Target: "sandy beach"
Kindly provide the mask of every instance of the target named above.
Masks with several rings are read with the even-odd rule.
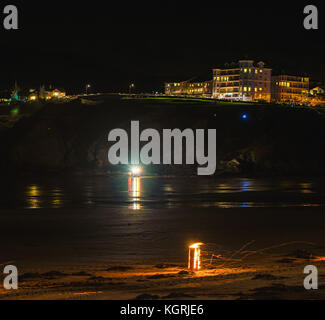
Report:
[[[112,265],[108,266],[102,265],[80,269],[67,267],[60,270],[53,270],[42,273],[25,273],[20,276],[19,291],[9,293],[0,289],[0,298],[10,300],[14,299],[27,300],[74,300],[78,299],[115,300],[156,300],[160,299],[171,300],[193,300],[197,299],[206,300],[222,300],[283,299],[287,300],[296,299],[325,299],[325,293],[325,257],[310,259],[306,259],[287,256],[272,257],[255,259],[249,259],[244,262],[232,262],[223,266],[205,268],[197,272],[188,272],[184,264],[158,264],[154,266],[146,265]],[[303,268],[309,264],[317,265],[320,276],[319,290],[306,291],[303,286]]]
[[[69,209],[3,210],[0,219],[0,262],[16,265],[19,271],[19,291],[0,291],[0,299],[142,299],[146,300],[159,299],[325,299],[325,253],[323,228],[324,218],[322,206],[313,206],[285,208],[250,208],[242,207],[232,208],[204,207],[166,208],[152,208],[137,210],[125,206],[120,208]],[[188,246],[195,241],[202,241],[202,269],[194,273],[187,271]],[[311,264],[319,268],[319,290],[308,291],[303,288],[304,267]]]

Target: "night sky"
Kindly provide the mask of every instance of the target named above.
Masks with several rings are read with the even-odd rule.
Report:
[[[224,63],[246,58],[265,62],[274,69],[274,73],[286,72],[294,75],[307,74],[313,79],[325,82],[324,65],[324,37],[325,5],[313,0],[299,3],[290,1],[290,5],[283,6],[284,1],[260,1],[258,5],[246,0],[239,4],[235,1],[157,2],[114,2],[93,0],[84,2],[43,1],[41,5],[37,2],[26,0],[24,5],[12,0],[6,4],[17,4],[19,11],[19,31],[6,31],[1,27],[1,51],[2,59],[0,83],[1,89],[10,87],[15,79],[23,86],[38,86],[42,84],[51,84],[65,88],[71,93],[83,90],[86,83],[91,83],[96,91],[112,92],[117,91],[127,91],[130,82],[134,82],[138,91],[149,92],[162,89],[164,81],[184,80],[197,76],[208,79],[212,78],[211,68],[223,67]],[[308,31],[303,28],[303,7],[308,4],[317,5],[319,10],[319,30]],[[1,12],[5,4],[1,4]]]

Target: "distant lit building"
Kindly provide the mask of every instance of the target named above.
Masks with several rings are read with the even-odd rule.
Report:
[[[165,94],[168,95],[177,95],[190,96],[209,97],[210,99],[212,92],[212,81],[195,81],[187,80],[189,81],[185,81],[173,83],[166,83],[165,86]]]
[[[61,99],[66,97],[66,95],[65,91],[61,89],[62,90],[56,89],[52,89],[51,87],[48,89],[45,88],[45,86],[41,86],[39,94],[39,98],[43,100],[57,99]]]
[[[165,83],[165,94],[168,95],[180,95],[184,94],[183,85],[181,86],[182,83],[180,82],[175,82],[171,83]]]
[[[240,60],[236,63],[226,64],[226,68],[219,68],[213,69],[213,77],[211,81],[192,81],[190,80],[165,84],[165,95],[187,96],[210,97],[215,99],[236,101],[261,102],[288,103],[286,104],[298,103],[312,105],[317,105],[324,104],[325,98],[325,88],[318,86],[309,91],[309,78],[296,76],[284,75],[272,76],[272,69],[265,67],[264,62],[259,62],[255,64],[253,60]]]
[[[272,76],[272,101],[278,103],[308,103],[309,83],[309,78],[305,77],[285,75],[281,75],[277,76]]]
[[[230,67],[221,69],[213,69],[212,97],[218,99],[236,100],[243,101],[264,101],[271,102],[271,75],[272,69],[266,68],[264,63],[260,62],[255,65],[253,60],[240,60],[237,65],[233,64]]]
[[[33,102],[38,100],[38,98],[39,98],[37,93],[35,92],[31,93],[30,93],[27,98],[28,101]]]
[[[315,87],[309,91],[309,101],[311,106],[323,105],[324,107],[325,103],[325,89],[322,87],[319,86]]]
[[[309,95],[316,96],[320,96],[325,94],[325,89],[319,86],[316,87],[311,89],[309,93],[311,94]]]
[[[55,90],[49,91],[49,95],[53,98],[58,98],[56,99],[65,98],[66,96],[66,92],[65,92],[61,89],[62,90],[57,89],[53,89]]]

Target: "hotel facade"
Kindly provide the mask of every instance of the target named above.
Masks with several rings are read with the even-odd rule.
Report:
[[[307,103],[309,100],[308,92],[309,93],[309,77],[301,77],[285,75],[280,75],[272,77],[272,101],[278,103]]]
[[[212,91],[212,81],[200,81],[194,82],[189,80],[187,81],[178,82],[170,83],[166,83],[165,86],[165,94],[168,95],[179,95],[190,96],[211,97]]]
[[[165,83],[165,95],[207,97],[216,99],[237,101],[260,102],[287,103],[306,103],[310,102],[308,97],[309,87],[309,77],[303,77],[286,75],[272,76],[272,69],[265,66],[264,62],[259,62],[255,64],[253,60],[240,60],[237,64],[232,64],[224,68],[217,68],[213,69],[213,79],[209,81],[194,82],[188,81],[169,83]]]
[[[213,80],[212,97],[218,99],[222,99],[246,101],[264,101],[271,102],[271,74],[272,70],[269,68],[265,68],[264,62],[260,62],[255,66],[253,60],[240,60],[237,66],[235,67],[223,69],[213,69]]]

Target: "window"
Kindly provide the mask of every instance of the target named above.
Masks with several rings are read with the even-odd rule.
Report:
[[[245,67],[244,72],[245,73],[247,73],[247,69]]]

